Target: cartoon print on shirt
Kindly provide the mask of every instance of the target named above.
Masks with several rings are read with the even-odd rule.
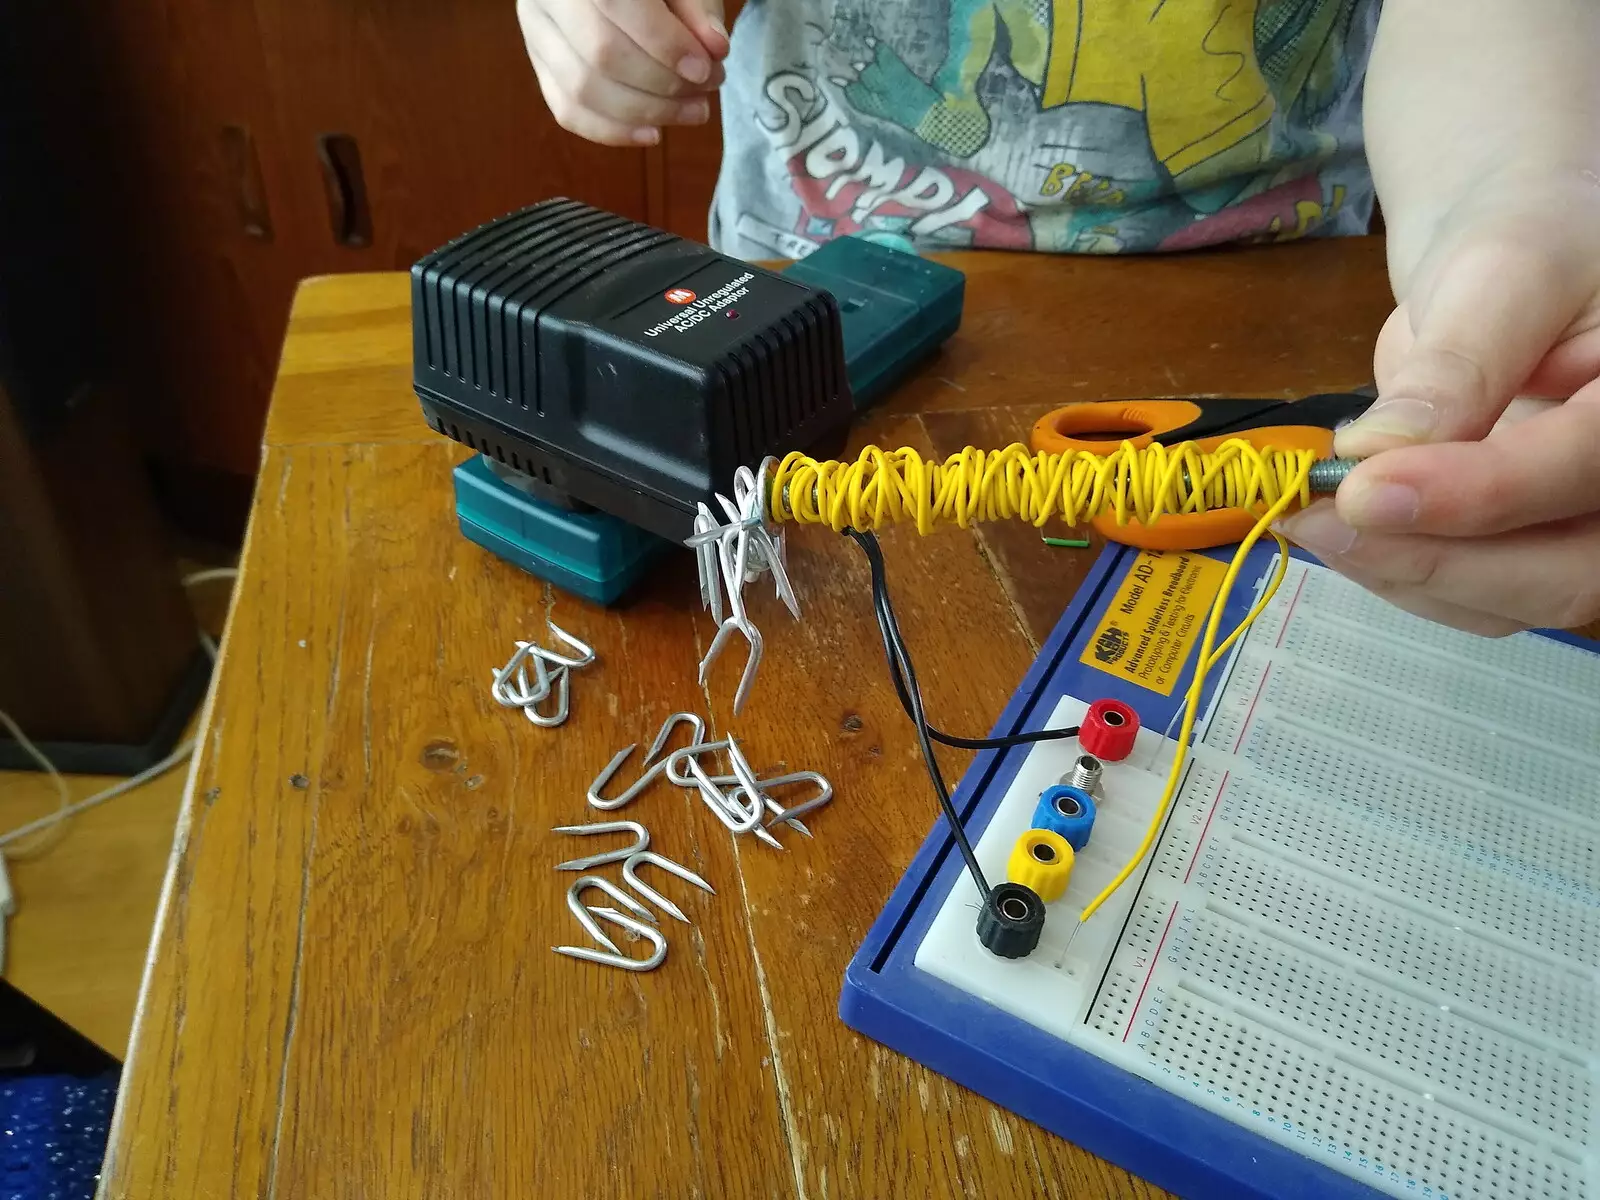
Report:
[[[925,6],[887,7],[879,0],[835,0],[828,28],[812,27],[814,60],[769,75],[759,119],[774,151],[785,155],[801,217],[787,232],[755,213],[739,213],[741,234],[764,246],[791,239],[790,254],[848,232],[883,227],[933,245],[969,245],[1108,253],[1128,248],[1179,248],[1232,240],[1305,236],[1340,213],[1344,190],[1317,182],[1319,171],[1342,152],[1334,136],[1313,132],[1331,104],[1348,103],[1350,77],[1344,49],[1359,0],[946,0],[930,26]]]
[[[1255,57],[1254,32],[1255,0],[955,0],[949,0],[948,49],[926,85],[887,43],[874,41],[874,58],[845,92],[856,110],[896,122],[953,157],[972,157],[992,133],[989,115],[977,93],[977,81],[1003,46],[1012,70],[1036,88],[1041,111],[1076,103],[1113,105],[1143,114],[1152,151],[1180,187],[1186,175],[1208,183],[1231,167],[1255,165],[1262,158],[1273,105],[1264,77]]]
[[[768,80],[766,95],[778,114],[766,126],[776,149],[789,157],[794,190],[802,202],[803,220],[785,253],[807,253],[824,241],[870,228],[902,233],[913,239],[937,240],[945,230],[962,225],[977,235],[976,244],[1004,248],[1028,249],[1026,224],[1012,194],[987,178],[963,169],[908,165],[906,158],[876,139],[864,142],[847,109],[801,72],[787,72]],[[745,216],[740,223],[746,236],[760,242],[753,218]]]

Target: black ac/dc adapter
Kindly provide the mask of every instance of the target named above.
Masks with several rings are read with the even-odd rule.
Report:
[[[733,259],[694,242],[569,200],[550,200],[488,223],[423,258],[412,270],[414,384],[432,427],[481,453],[456,471],[457,514],[464,534],[525,569],[601,603],[610,603],[636,580],[666,545],[687,538],[698,506],[728,488],[736,469],[794,450],[827,457],[841,450],[857,411],[886,392],[960,324],[965,278],[956,270],[862,237],[839,238],[781,272]]]

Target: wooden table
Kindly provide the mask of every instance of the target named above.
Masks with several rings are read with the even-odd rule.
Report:
[[[848,1030],[835,1013],[844,967],[937,814],[914,742],[884,670],[859,551],[818,530],[793,538],[791,567],[805,611],[798,625],[766,598],[756,607],[769,647],[753,700],[735,728],[759,766],[822,769],[838,797],[783,854],[726,834],[695,798],[661,784],[627,812],[649,823],[656,847],[709,878],[715,897],[664,884],[691,912],[661,970],[638,976],[554,956],[551,944],[580,940],[553,865],[582,844],[550,827],[588,818],[584,788],[618,747],[651,736],[668,712],[695,708],[726,730],[741,654],[731,653],[703,692],[694,668],[711,632],[684,555],[619,610],[598,610],[519,573],[461,538],[454,525],[449,470],[466,452],[426,429],[411,391],[407,280],[399,274],[312,279],[299,292],[277,382],[243,567],[164,901],[104,1180],[109,1197],[799,1197],[1152,1195],[1154,1189]],[[1389,307],[1380,242],[1358,239],[1152,261],[969,256],[966,324],[945,353],[862,427],[858,439],[941,452],[1018,440],[1045,409],[1072,400],[1189,393],[1282,397],[1367,382],[1372,341]],[[987,731],[1081,579],[1091,553],[1048,549],[1024,527],[885,538],[893,591],[936,721],[953,731]],[[539,635],[547,615],[597,646],[601,661],[575,678],[569,723],[543,731],[490,700],[487,677],[519,637]]]

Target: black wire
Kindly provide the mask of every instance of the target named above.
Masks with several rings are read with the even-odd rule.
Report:
[[[934,751],[920,691],[912,665],[889,603],[881,551],[874,534],[846,531],[867,554],[873,577],[874,601],[891,673],[916,730],[923,759],[945,818],[981,896],[987,901],[990,889],[952,800]]]
[[[888,593],[885,565],[880,546],[872,533],[861,534],[852,530],[846,531],[866,552],[872,572],[874,607],[889,663],[891,678],[907,716],[912,716],[912,704],[904,681],[898,669],[891,647],[897,643],[903,652],[906,644],[899,628]],[[1006,749],[1016,746],[1074,738],[1080,733],[1080,725],[982,738],[969,738],[948,734],[929,724],[928,731],[932,740],[954,748],[972,750]]]
[[[873,601],[892,681],[904,708],[916,728],[922,756],[947,823],[977,887],[987,901],[990,889],[955,807],[933,750],[933,740],[953,747],[976,750],[993,749],[1074,737],[1080,730],[1076,727],[980,739],[961,738],[943,733],[929,725],[915,672],[890,599],[882,550],[873,532],[845,531],[861,547],[867,558],[872,577]]]

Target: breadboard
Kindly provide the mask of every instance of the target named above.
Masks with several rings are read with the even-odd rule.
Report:
[[[1077,913],[1128,858],[1156,807],[1173,749],[1160,732],[1180,699],[1131,688],[1078,661],[1131,553],[1112,550],[1092,596],[1071,611],[1000,725],[1004,731],[1073,723],[1100,694],[1130,701],[1144,720],[1134,755],[1106,768],[1096,829],[1032,956],[1009,962],[984,952],[974,934],[977,894],[938,826],[848,976],[842,1009],[850,1022],[1097,1152],[1186,1195],[1388,1195],[1453,1200],[1579,1200],[1600,1196],[1595,1065],[1600,1019],[1600,654],[1535,633],[1491,641],[1456,633],[1401,613],[1320,566],[1296,560],[1272,604],[1220,673],[1174,809],[1145,868],[1083,926]],[[957,796],[986,873],[997,880],[1042,791],[1069,771],[1077,744],[1044,743],[977,760]]]

